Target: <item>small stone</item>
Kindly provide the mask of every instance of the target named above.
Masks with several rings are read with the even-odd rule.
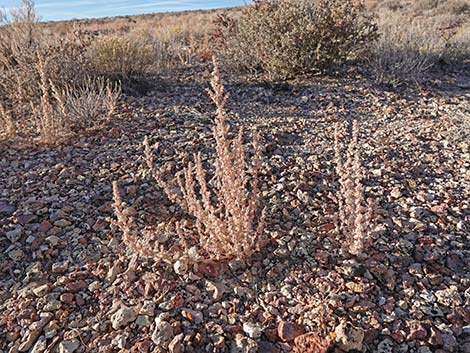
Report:
[[[222,298],[223,294],[227,291],[226,286],[222,283],[218,282],[218,283],[207,280],[206,281],[206,288],[207,292],[211,294],[211,296],[214,301],[218,301]]]
[[[57,273],[64,273],[67,271],[68,267],[68,262],[66,261],[62,262],[59,262],[52,264],[52,272]]]
[[[46,337],[42,336],[40,336],[31,350],[30,353],[43,353],[47,348],[47,342]]]
[[[7,217],[13,215],[15,211],[16,210],[14,206],[6,201],[0,201],[0,214]]]
[[[120,334],[116,336],[115,336],[112,341],[112,344],[118,348],[123,350],[126,347],[128,338],[126,334]]]
[[[54,226],[58,227],[63,228],[70,226],[72,223],[70,221],[63,219],[59,219],[61,220],[58,220],[53,223],[54,225]]]
[[[62,301],[64,303],[69,304],[73,303],[74,299],[74,295],[71,293],[62,293],[60,297],[60,301]]]
[[[203,322],[203,316],[202,312],[189,309],[183,309],[182,312],[181,311],[183,317],[192,322],[196,324],[199,324]]]
[[[263,331],[263,329],[257,325],[253,323],[249,323],[247,322],[243,324],[243,331],[251,338],[259,338],[261,335]]]
[[[455,352],[457,348],[458,344],[456,338],[451,334],[442,334],[443,346],[443,348],[451,352]]]
[[[32,291],[37,297],[41,297],[45,296],[48,292],[49,290],[49,286],[48,284],[44,284],[44,285],[39,286],[33,289]]]
[[[362,351],[364,337],[364,333],[363,329],[354,327],[351,323],[347,322],[343,322],[335,328],[335,332],[336,336],[335,340],[339,348],[345,351],[355,350]]]
[[[135,321],[136,324],[140,327],[147,327],[151,326],[153,320],[148,316],[146,315],[139,315]]]
[[[159,347],[166,349],[169,345],[174,336],[173,327],[166,321],[157,319],[156,322],[156,326],[152,334],[151,338],[154,343]]]
[[[53,235],[46,237],[46,241],[53,247],[57,246],[59,244],[60,240],[60,238],[54,235]]]
[[[423,327],[419,321],[412,321],[407,323],[409,329],[409,333],[407,337],[407,340],[411,341],[416,340],[423,340],[426,338],[427,334],[427,330]]]
[[[389,339],[387,338],[383,340],[378,344],[378,349],[377,353],[393,353],[393,346],[394,348],[393,342]]]
[[[59,353],[72,353],[76,351],[80,346],[80,341],[77,339],[73,339],[71,340],[67,340],[60,342],[59,347]]]
[[[442,335],[439,330],[431,326],[429,330],[430,332],[430,336],[428,340],[428,343],[433,346],[439,346],[443,345],[443,342]]]
[[[111,316],[112,327],[116,330],[125,325],[136,320],[137,316],[136,308],[134,307],[127,307],[125,306],[121,308]]]
[[[245,336],[239,333],[237,333],[233,341],[230,349],[230,353],[258,353],[258,345],[253,339],[245,337]]]
[[[78,281],[70,282],[66,284],[65,289],[70,292],[75,293],[87,287],[87,285],[85,281],[84,280],[80,280]]]
[[[441,290],[436,290],[435,294],[437,298],[437,302],[448,307],[453,307],[462,305],[462,299],[458,290],[457,286],[453,285],[449,287],[449,288]]]
[[[9,231],[5,233],[7,234],[5,234],[7,238],[11,243],[15,243],[17,241],[21,238],[23,228],[19,225],[16,225],[14,230]]]
[[[155,315],[155,309],[156,305],[155,302],[147,300],[148,301],[145,301],[140,310],[139,313],[140,314],[142,315],[153,316]]]
[[[8,255],[12,260],[17,262],[23,259],[24,255],[24,253],[23,251],[19,249],[16,249],[9,252],[8,251]]]
[[[422,346],[418,348],[418,353],[432,353],[432,352],[429,347],[425,346]]]
[[[173,266],[175,273],[179,275],[183,275],[187,273],[188,271],[188,266],[187,261],[181,260],[177,260],[174,264]]]
[[[289,342],[293,341],[296,337],[302,335],[304,332],[304,328],[298,324],[287,321],[281,320],[283,321],[280,321],[277,328],[277,332],[280,339],[284,342]]]
[[[182,353],[183,351],[183,346],[182,341],[183,343],[184,334],[182,333],[180,334],[175,336],[172,340],[168,346],[168,349],[170,353]]]

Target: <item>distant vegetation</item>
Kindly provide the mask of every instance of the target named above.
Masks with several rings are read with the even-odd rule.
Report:
[[[109,117],[109,113],[93,114],[77,108],[77,104],[93,101],[99,106],[109,105],[111,99],[116,106],[121,88],[125,94],[144,94],[155,87],[155,77],[170,73],[178,67],[189,67],[205,63],[215,54],[220,58],[225,70],[231,70],[235,75],[254,74],[269,79],[282,79],[335,72],[345,65],[357,65],[374,82],[396,86],[422,81],[433,67],[450,67],[468,63],[470,55],[470,6],[464,0],[432,1],[416,1],[412,7],[395,1],[367,1],[365,5],[355,1],[295,0],[273,0],[257,1],[252,5],[226,10],[189,12],[48,23],[39,23],[32,0],[23,0],[22,6],[17,9],[0,13],[0,117],[4,122],[0,127],[1,138],[37,136],[39,141],[56,143],[79,132],[80,127],[91,125]],[[60,122],[44,121],[60,117]],[[93,115],[93,122],[82,123]],[[48,126],[55,129],[46,133]]]

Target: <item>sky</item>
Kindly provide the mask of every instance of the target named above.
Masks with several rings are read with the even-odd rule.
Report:
[[[36,0],[35,5],[36,11],[42,21],[51,21],[64,20],[77,18],[90,18],[140,14],[172,11],[176,11],[230,7],[243,5],[247,1],[241,0],[138,0],[100,0],[96,1],[88,0]],[[12,7],[16,7],[21,4],[21,0],[0,0],[0,8],[8,9]]]

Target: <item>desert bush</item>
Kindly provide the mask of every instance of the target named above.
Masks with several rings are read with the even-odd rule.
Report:
[[[346,158],[343,158],[343,153],[341,143],[344,139],[344,130],[339,122],[336,127],[334,139],[335,139],[335,154],[336,170],[339,180],[339,191],[337,196],[338,204],[338,209],[337,226],[339,233],[340,240],[343,245],[344,251],[356,256],[363,255],[365,251],[371,242],[371,237],[372,201],[365,199],[362,182],[363,182],[363,173],[358,145],[358,140],[359,130],[357,120],[353,121],[350,139],[346,149]]]
[[[403,15],[391,13],[381,17],[379,23],[380,33],[380,37],[372,46],[370,60],[370,64],[375,76],[375,80],[380,83],[386,83],[397,86],[407,82],[418,82],[424,78],[427,71],[437,63],[445,55],[447,48],[447,41],[434,26],[428,26],[415,20],[415,21]]]
[[[255,1],[253,5],[247,6],[239,18],[219,17],[215,38],[218,39],[220,55],[234,68],[255,72],[264,72],[273,77],[286,77],[299,74],[310,74],[325,70],[336,64],[341,64],[361,52],[365,46],[376,38],[376,28],[369,17],[364,14],[363,7],[350,0],[266,0],[264,1]]]
[[[152,234],[136,230],[128,208],[124,207],[116,182],[114,186],[114,206],[118,225],[124,233],[124,240],[132,250],[136,251],[142,255],[149,256],[171,263],[185,264],[215,261],[249,257],[264,244],[263,230],[264,216],[260,210],[258,188],[259,155],[256,138],[253,142],[254,156],[251,165],[247,162],[244,150],[243,137],[243,129],[240,129],[236,137],[229,139],[229,127],[224,107],[227,100],[216,63],[211,84],[210,96],[215,103],[217,108],[215,123],[213,130],[216,146],[215,168],[211,176],[214,183],[208,183],[208,169],[204,167],[200,153],[195,155],[193,160],[178,176],[176,185],[172,185],[164,179],[162,173],[155,169],[152,149],[146,138],[144,144],[147,164],[159,185],[163,188],[169,198],[187,212],[194,224],[192,228],[184,227],[183,223],[176,224],[173,229],[176,234],[177,242],[166,248],[159,242],[151,241]],[[159,234],[153,234],[153,239],[157,238]],[[138,232],[144,236],[139,237]]]
[[[447,49],[445,54],[444,59],[447,63],[454,64],[464,64],[470,62],[470,21],[458,27],[455,31],[450,37],[448,41]]]
[[[28,118],[34,113],[39,113],[43,110],[38,107],[44,104],[44,88],[50,93],[51,85],[59,90],[68,85],[79,84],[81,80],[86,74],[88,67],[85,53],[91,39],[85,33],[78,29],[74,30],[69,36],[60,38],[45,33],[38,22],[34,9],[34,3],[30,0],[23,0],[22,6],[17,9],[13,9],[8,12],[0,11],[1,26],[0,27],[0,101],[12,120],[18,134],[28,136],[37,132],[36,119]],[[48,82],[43,83],[45,76]],[[31,107],[36,107],[34,112]]]
[[[127,81],[144,77],[149,71],[154,63],[154,59],[152,43],[141,37],[115,37],[111,36],[102,38],[96,41],[91,47],[89,53],[94,72],[98,75],[106,77],[115,80]]]

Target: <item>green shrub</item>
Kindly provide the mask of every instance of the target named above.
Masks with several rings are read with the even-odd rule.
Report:
[[[363,7],[350,0],[263,0],[246,7],[239,18],[218,17],[218,29],[214,37],[218,40],[219,55],[234,68],[254,72],[264,72],[270,76],[283,78],[300,74],[311,74],[329,69],[332,65],[341,64],[361,52],[367,44],[376,39],[376,27],[368,16],[363,15]]]

